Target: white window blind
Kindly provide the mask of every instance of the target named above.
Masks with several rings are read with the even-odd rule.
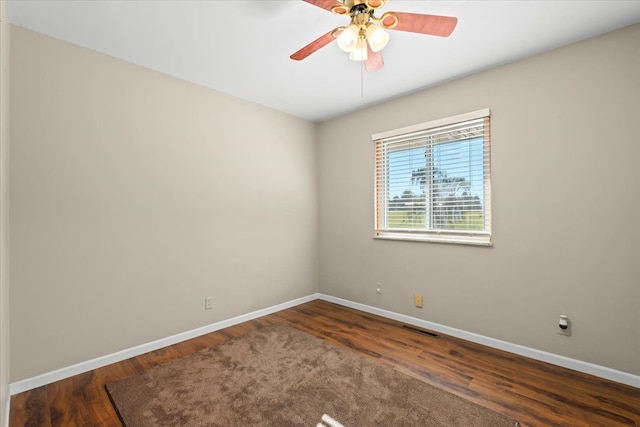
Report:
[[[490,119],[489,109],[374,135],[375,147],[375,229],[376,237],[383,238],[489,245],[491,241]]]

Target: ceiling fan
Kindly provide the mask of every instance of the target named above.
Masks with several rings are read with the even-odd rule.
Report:
[[[386,45],[389,39],[389,35],[384,29],[418,33],[444,37],[448,37],[453,31],[457,23],[456,17],[397,12],[387,12],[378,17],[374,16],[375,11],[385,5],[386,0],[302,0],[339,15],[350,15],[351,21],[349,25],[335,28],[307,45],[289,57],[294,60],[302,60],[336,39],[340,48],[350,54],[350,59],[357,61],[365,61],[365,67],[367,71],[373,71],[381,68],[384,64],[381,51]]]

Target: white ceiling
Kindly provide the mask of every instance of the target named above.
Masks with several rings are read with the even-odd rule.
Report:
[[[451,37],[443,38],[390,30],[391,41],[383,51],[385,67],[372,73],[362,72],[361,63],[352,61],[334,42],[300,62],[290,60],[288,55],[332,29],[348,23],[348,18],[336,15],[300,0],[258,1],[184,0],[101,1],[93,0],[10,0],[10,21],[14,24],[104,53],[189,81],[307,119],[318,122],[395,97],[635,23],[640,21],[640,1],[578,1],[507,1],[411,1],[389,0],[383,11],[396,11],[455,16],[460,20]]]

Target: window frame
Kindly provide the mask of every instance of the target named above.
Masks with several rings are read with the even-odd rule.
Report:
[[[492,207],[491,184],[491,112],[488,108],[379,133],[371,135],[375,148],[374,175],[374,239],[397,240],[474,245],[487,246],[492,246]],[[393,144],[399,145],[407,142],[419,135],[426,134],[443,127],[475,121],[481,119],[486,119],[483,137],[483,208],[484,230],[447,230],[431,228],[425,224],[425,228],[407,229],[390,228],[385,217],[389,215],[390,208],[388,185],[389,187],[389,149],[381,152],[380,145],[384,144],[383,148],[393,147]],[[427,142],[426,147],[435,147],[431,142]],[[385,173],[382,180],[379,176],[380,172]],[[430,212],[432,208],[428,204],[426,210]],[[384,190],[380,188],[382,182],[385,186]]]

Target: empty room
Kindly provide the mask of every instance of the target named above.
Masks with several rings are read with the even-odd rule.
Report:
[[[640,12],[640,1],[405,1],[397,0],[163,1],[0,0],[0,426],[588,426],[640,426]]]

